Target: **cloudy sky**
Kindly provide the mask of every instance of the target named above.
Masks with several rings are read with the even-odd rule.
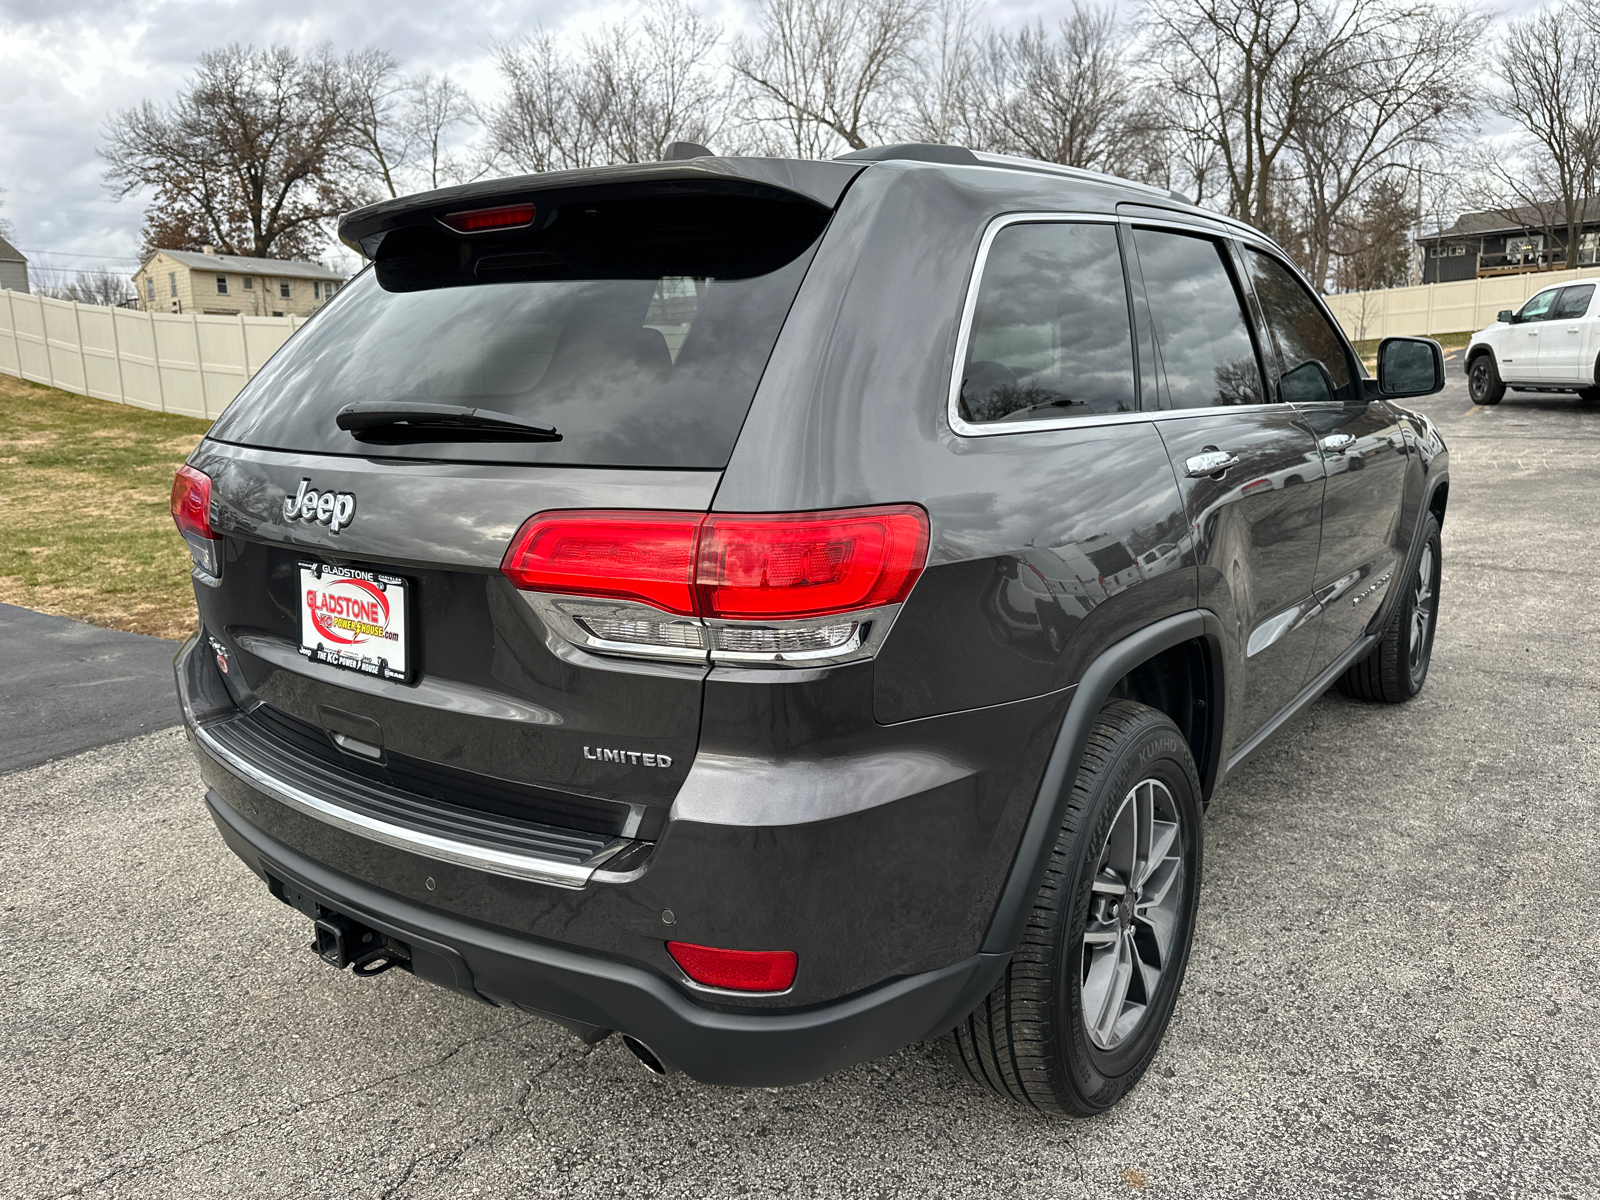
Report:
[[[344,0],[271,0],[0,0],[0,189],[0,217],[10,221],[14,242],[44,271],[103,265],[132,272],[143,205],[139,197],[116,201],[102,184],[103,164],[96,153],[107,114],[148,98],[163,103],[172,97],[202,50],[232,42],[286,45],[301,51],[329,39],[340,51],[372,43],[394,51],[409,72],[424,69],[452,74],[483,100],[493,96],[497,82],[485,49],[492,40],[517,36],[541,25],[573,31],[625,14],[627,4],[608,7],[565,0]],[[997,24],[1011,25],[1041,14],[1048,22],[1068,0],[998,0],[987,12]],[[704,10],[730,27],[739,25],[751,0],[705,0]],[[1504,0],[1502,10],[1534,7],[1541,0]]]

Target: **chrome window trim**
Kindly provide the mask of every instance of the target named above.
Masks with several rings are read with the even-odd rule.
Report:
[[[1207,225],[1198,217],[1194,221],[1138,217],[1110,213],[1040,211],[1003,214],[992,220],[983,234],[963,305],[947,397],[946,416],[953,433],[965,438],[992,437],[1090,428],[1190,418],[1222,413],[1237,414],[1280,412],[1292,407],[1281,400],[1255,405],[1217,406],[1104,414],[1011,423],[975,425],[960,416],[959,393],[978,296],[992,243],[1003,228],[1022,223],[1084,223],[1169,228],[1212,238],[1236,238],[1233,231]]]
[[[216,741],[203,725],[195,725],[192,732],[197,744],[220,764],[274,800],[315,819],[361,837],[428,858],[500,875],[572,890],[585,888],[597,868],[631,843],[620,838],[581,864],[570,864],[482,846],[416,830],[348,809],[273,777]]]

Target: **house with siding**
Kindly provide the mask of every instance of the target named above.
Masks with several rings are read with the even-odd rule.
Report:
[[[133,276],[141,309],[152,311],[212,314],[216,315],[307,316],[316,311],[344,281],[343,274],[315,263],[222,254],[209,245],[200,252],[157,249]]]
[[[0,290],[12,290],[26,293],[30,291],[28,272],[28,260],[4,238],[0,236]]]
[[[1581,212],[1578,244],[1572,254],[1566,244],[1568,231],[1564,219],[1556,217],[1555,204],[1463,214],[1450,227],[1417,239],[1424,263],[1422,283],[1447,282],[1595,265],[1600,262],[1600,198],[1588,200]]]

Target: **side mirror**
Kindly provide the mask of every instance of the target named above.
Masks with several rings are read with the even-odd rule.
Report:
[[[1513,310],[1508,309],[1506,310],[1500,310],[1496,317],[1498,322],[1507,324],[1514,323],[1515,315]]]
[[[1389,337],[1381,341],[1378,350],[1378,383],[1380,393],[1386,397],[1404,398],[1434,394],[1442,390],[1445,383],[1443,353],[1439,344],[1431,339],[1408,337]]]

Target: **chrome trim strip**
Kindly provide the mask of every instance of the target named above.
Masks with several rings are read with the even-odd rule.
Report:
[[[491,873],[567,889],[580,889],[587,885],[596,868],[619,852],[627,844],[621,840],[579,865],[566,864],[462,842],[391,823],[346,808],[274,778],[220,744],[203,725],[191,726],[197,744],[218,762],[273,799],[294,810],[355,835],[429,858]]]

